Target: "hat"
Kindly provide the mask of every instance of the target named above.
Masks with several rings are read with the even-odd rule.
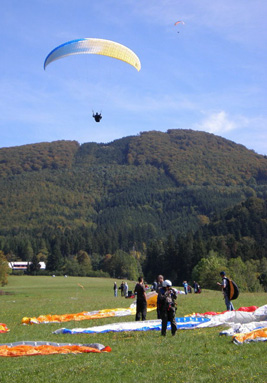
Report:
[[[221,271],[220,274],[222,276],[226,275],[227,274],[223,271]]]

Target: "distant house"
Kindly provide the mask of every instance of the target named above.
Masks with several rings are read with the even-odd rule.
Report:
[[[19,261],[15,262],[10,262],[8,263],[9,267],[13,270],[27,270],[28,265],[29,265],[33,262],[26,262]],[[46,268],[45,262],[39,262],[41,271],[42,270],[45,270]]]

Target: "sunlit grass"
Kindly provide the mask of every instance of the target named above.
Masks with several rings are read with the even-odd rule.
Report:
[[[0,334],[1,344],[24,340],[91,343],[98,342],[111,347],[113,352],[102,354],[61,355],[9,358],[0,358],[0,383],[24,383],[32,381],[39,383],[69,382],[127,382],[206,382],[265,382],[267,366],[266,343],[256,343],[237,346],[231,342],[231,338],[219,336],[220,328],[178,331],[177,336],[172,337],[168,331],[166,338],[162,338],[158,331],[96,334],[88,335],[83,334],[75,335],[66,334],[56,335],[52,331],[62,327],[87,327],[104,324],[135,320],[132,316],[56,324],[49,324],[26,326],[19,324],[24,316],[38,316],[42,314],[62,314],[108,308],[129,307],[133,300],[113,296],[113,279],[67,277],[9,277],[9,284],[2,289],[14,294],[1,296],[0,321],[10,328],[10,333]],[[194,312],[223,311],[225,307],[220,291],[204,291],[199,295],[178,296],[178,317]],[[235,307],[267,304],[266,294],[241,294],[235,303]],[[156,312],[148,313],[148,319],[156,319]],[[135,282],[129,282],[129,290],[133,289]]]

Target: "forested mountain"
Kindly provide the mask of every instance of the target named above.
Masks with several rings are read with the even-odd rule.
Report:
[[[230,141],[208,133],[186,130],[170,130],[165,133],[153,131],[142,133],[138,136],[131,136],[106,144],[87,143],[80,145],[74,141],[60,141],[0,149],[0,250],[7,254],[27,260],[40,253],[45,257],[51,255],[56,247],[62,257],[62,263],[80,251],[85,251],[90,255],[94,269],[102,268],[103,257],[120,251],[140,253],[141,260],[146,258],[146,249],[153,240],[165,240],[171,235],[175,237],[193,234],[213,220],[227,208],[231,208],[251,197],[267,199],[267,158]],[[214,223],[214,231],[219,227]]]
[[[232,208],[226,209],[219,213],[213,216],[210,223],[202,226],[194,233],[188,232],[186,236],[178,235],[176,237],[171,235],[164,240],[155,240],[150,243],[147,250],[147,255],[144,267],[146,275],[151,278],[161,272],[169,276],[174,280],[180,282],[184,279],[192,279],[205,280],[202,284],[206,287],[213,288],[209,283],[213,281],[213,275],[217,280],[220,270],[230,268],[232,277],[241,273],[240,282],[248,284],[255,284],[254,276],[264,275],[266,279],[266,289],[267,287],[267,199],[262,199],[254,197],[250,198]],[[206,263],[209,274],[208,278],[200,277],[194,268],[197,269],[197,265]]]

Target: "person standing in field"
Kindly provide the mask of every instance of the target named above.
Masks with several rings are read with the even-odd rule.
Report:
[[[147,298],[144,284],[143,277],[139,277],[138,279],[138,283],[136,285],[134,290],[134,294],[137,295],[136,312],[136,316],[135,320],[138,321],[140,321],[141,316],[142,317],[142,321],[146,320],[147,308]]]
[[[123,280],[119,288],[121,291],[121,295],[123,298],[124,294],[124,282]]]
[[[177,330],[177,327],[175,317],[176,307],[175,300],[177,299],[177,295],[176,291],[172,287],[172,282],[169,280],[165,280],[162,284],[160,298],[160,307],[162,323],[161,335],[166,336],[167,325],[168,321],[171,323],[171,332],[173,336],[174,336]]]
[[[229,289],[230,289],[228,277],[227,279],[226,274],[223,270],[221,273],[220,271],[220,275],[222,279],[222,283],[218,282],[217,283],[222,289],[223,294],[227,310],[228,311],[233,311],[234,309],[234,307],[232,303],[229,298]]]
[[[118,290],[116,280],[114,283],[114,288],[113,286],[114,292],[114,297],[117,297],[117,294]]]
[[[195,293],[199,293],[199,285],[195,280],[193,284],[194,292]]]
[[[158,295],[157,298],[157,319],[161,319],[160,304],[160,296],[161,292],[162,284],[164,280],[164,279],[163,275],[158,275],[157,280],[157,286],[156,291]]]
[[[151,287],[151,291],[157,291],[157,286],[158,284],[156,280],[155,280],[152,285]]]
[[[128,286],[127,282],[125,282],[124,287],[124,295],[127,299],[128,295]]]
[[[187,296],[188,290],[188,285],[187,281],[185,281],[183,282],[184,290],[184,291]]]

